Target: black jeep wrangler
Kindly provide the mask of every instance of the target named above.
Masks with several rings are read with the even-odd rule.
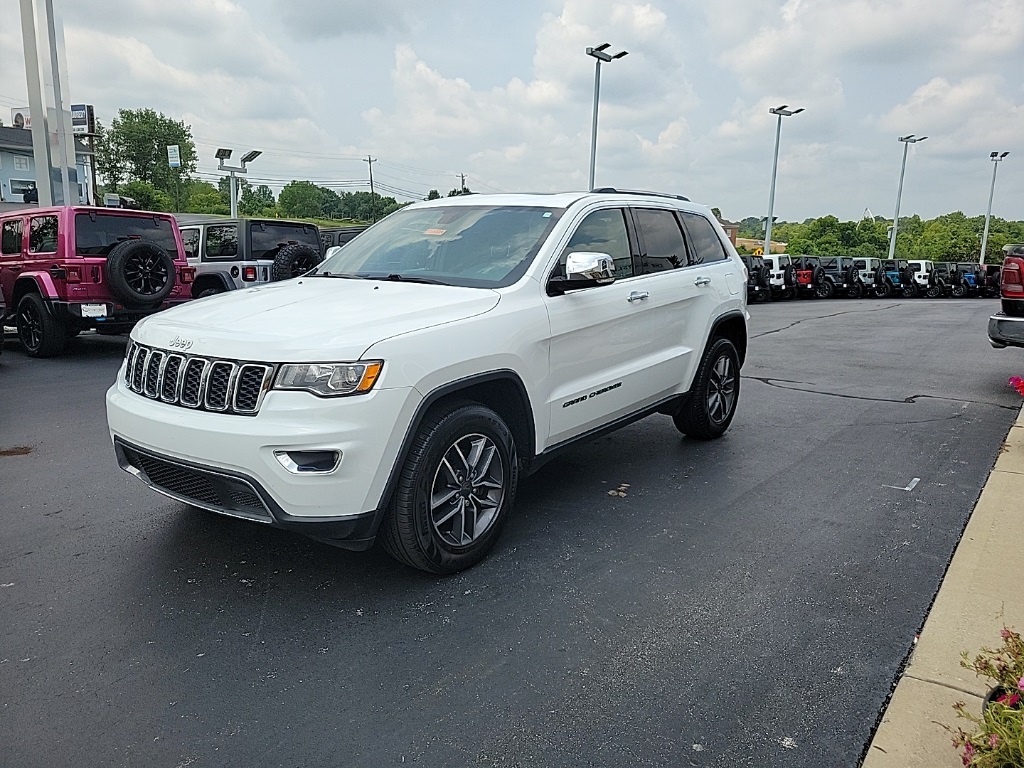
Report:
[[[770,286],[771,267],[765,264],[762,256],[750,255],[741,255],[742,260],[746,267],[748,276],[746,288],[748,302],[756,300],[763,301],[770,301],[772,297]]]

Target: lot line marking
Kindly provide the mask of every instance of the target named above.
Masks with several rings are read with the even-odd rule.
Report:
[[[889,485],[883,485],[880,487],[886,488],[890,488],[909,492],[913,490],[917,486],[920,481],[920,478],[914,477],[911,481],[906,487],[900,487]]]

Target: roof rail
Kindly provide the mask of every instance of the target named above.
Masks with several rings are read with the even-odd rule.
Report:
[[[684,196],[658,192],[643,190],[623,189],[619,189],[611,187],[602,187],[591,190],[594,193],[606,193],[636,195],[646,195],[669,198],[687,202],[690,202],[690,199]]]

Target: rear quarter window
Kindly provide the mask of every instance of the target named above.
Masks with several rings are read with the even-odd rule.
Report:
[[[14,254],[20,254],[22,246],[23,225],[21,219],[16,219],[3,222],[0,232],[0,252],[11,255]]]
[[[680,212],[680,216],[690,241],[693,251],[694,264],[705,264],[725,260],[727,255],[715,229],[707,219],[697,214]]]

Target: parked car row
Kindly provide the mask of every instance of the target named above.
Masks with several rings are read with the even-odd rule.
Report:
[[[366,227],[340,227],[319,229],[316,225],[285,220],[172,214],[85,206],[68,206],[14,211],[0,215],[0,324],[14,324],[23,348],[33,358],[59,355],[72,337],[89,328],[107,336],[128,332],[142,317],[192,299],[298,276],[318,266],[329,249],[348,242]]]
[[[766,256],[742,256],[747,269],[747,294],[750,301],[767,301],[796,298],[873,297],[885,298],[897,296],[939,298],[995,297],[999,295],[1000,269],[999,265],[981,265],[969,262],[935,262],[928,260],[892,260],[867,257],[826,257],[774,254]]]

